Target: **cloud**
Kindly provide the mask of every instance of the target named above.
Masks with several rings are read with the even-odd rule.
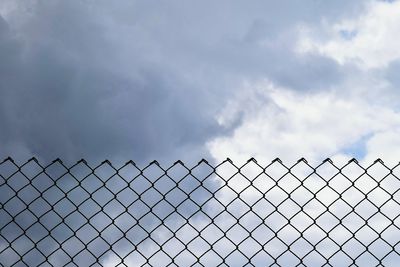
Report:
[[[217,125],[207,112],[200,112],[207,104],[201,92],[173,73],[150,59],[152,51],[131,47],[131,53],[119,52],[118,41],[125,47],[133,40],[125,39],[123,33],[113,38],[107,37],[115,32],[108,23],[103,22],[98,10],[91,10],[92,6],[84,3],[55,1],[51,4],[42,3],[34,7],[29,16],[13,24],[2,21],[0,29],[1,79],[0,99],[2,111],[0,117],[2,156],[12,155],[24,159],[33,155],[48,160],[60,156],[67,160],[74,160],[84,157],[100,160],[107,157],[118,158],[132,158],[138,161],[144,161],[152,157],[163,158],[174,158],[173,154],[185,150],[197,151],[202,154],[201,147],[205,139],[216,131]],[[11,22],[17,20],[16,16],[8,18]],[[148,42],[136,45],[146,47]]]
[[[278,156],[286,160],[293,161],[303,156],[315,163],[327,157],[334,157],[342,161],[354,157],[370,162],[375,157],[381,157],[394,164],[397,158],[390,151],[397,151],[389,143],[396,144],[399,121],[397,88],[399,84],[395,74],[398,68],[398,57],[395,33],[398,27],[396,11],[400,6],[399,2],[367,1],[357,12],[335,19],[325,17],[315,24],[305,23],[298,23],[295,45],[286,49],[294,51],[297,59],[289,66],[295,66],[294,72],[304,79],[297,78],[290,82],[294,75],[287,76],[281,82],[279,74],[272,72],[260,79],[246,79],[244,85],[218,115],[217,119],[221,127],[231,127],[233,131],[216,138],[211,138],[207,144],[211,154],[218,161],[228,157],[244,161],[253,156],[266,162]],[[306,65],[298,65],[294,62],[301,62]]]
[[[340,73],[339,78],[330,80],[323,76],[320,90],[301,90],[301,83],[279,83],[275,76],[260,81],[256,79],[248,80],[242,88],[217,117],[220,127],[232,127],[232,133],[211,139],[208,143],[208,148],[216,161],[221,161],[228,157],[239,167],[253,156],[263,167],[276,157],[280,157],[286,166],[291,166],[304,156],[311,166],[316,166],[329,156],[338,167],[346,164],[350,158],[358,158],[361,165],[367,167],[373,164],[368,173],[377,179],[386,177],[388,171],[376,158],[381,158],[386,166],[393,167],[398,165],[400,117],[398,106],[398,81],[395,74],[398,67],[398,54],[395,50],[396,40],[391,41],[395,35],[397,24],[393,9],[397,11],[398,3],[369,2],[365,11],[345,19],[339,18],[331,27],[329,23],[299,25],[300,33],[295,49],[299,57],[309,58],[315,56],[320,60],[323,56],[332,68],[329,73]],[[388,198],[387,194],[380,189],[373,190],[376,184],[368,175],[362,175],[357,183],[357,188],[369,194],[368,198],[378,205],[383,204]],[[337,198],[337,194],[327,188],[322,193],[317,195],[318,199],[327,205]],[[239,193],[246,183],[237,175],[227,183]],[[303,180],[311,170],[301,161],[297,165],[304,165],[295,174]],[[357,164],[349,164],[344,173],[350,177],[357,177]],[[250,166],[246,172],[251,178],[261,171],[255,166]],[[386,225],[385,219],[376,217],[370,221],[370,225]],[[283,180],[281,186],[296,188],[296,180]],[[240,196],[250,200],[260,197],[250,191]],[[368,214],[370,209],[361,205],[356,210],[361,214]],[[221,199],[229,199],[231,193],[227,190],[221,190]],[[342,196],[357,204],[357,196],[348,192],[349,196]],[[312,186],[317,186],[319,180],[312,176],[308,180]],[[385,182],[389,187],[397,188],[390,176]],[[309,214],[318,214],[318,207],[309,206]],[[323,254],[328,253],[332,246],[318,247]],[[279,201],[279,195],[272,195],[268,197],[272,201]],[[221,177],[230,177],[227,170],[223,170]],[[360,231],[359,237],[365,239],[369,235]],[[342,212],[341,208],[335,207],[333,212]],[[350,227],[357,227],[355,221],[349,223]],[[318,232],[310,234],[312,238],[317,238]],[[303,217],[298,223],[307,224]],[[292,208],[285,208],[285,212],[292,212]],[[328,60],[336,61],[337,66]],[[338,261],[347,261],[343,257]],[[375,41],[369,42],[371,38]]]
[[[239,88],[243,79],[261,79],[267,76],[278,84],[290,87],[297,84],[299,90],[321,90],[326,82],[340,81],[343,76],[334,60],[317,55],[308,57],[297,56],[292,48],[296,39],[296,31],[299,21],[313,23],[323,19],[330,20],[357,12],[363,5],[361,1],[341,1],[320,5],[310,1],[305,2],[279,1],[258,1],[252,4],[208,1],[184,4],[177,1],[161,2],[155,6],[147,1],[121,1],[117,4],[106,1],[33,1],[29,2],[5,0],[0,5],[0,13],[4,18],[0,31],[1,62],[0,105],[2,109],[0,117],[2,156],[12,155],[24,159],[33,155],[48,160],[58,157],[71,160],[83,157],[96,160],[108,157],[115,159],[131,158],[142,162],[155,158],[170,162],[183,157],[188,160],[209,155],[204,145],[208,140],[229,130],[220,128],[214,117]]]
[[[321,92],[302,93],[278,87],[269,81],[253,84],[249,84],[237,98],[229,104],[219,117],[219,121],[222,126],[228,125],[236,120],[241,120],[231,135],[219,137],[207,143],[211,153],[219,162],[227,157],[243,162],[252,156],[267,163],[278,155],[284,160],[291,162],[303,157],[315,163],[327,157],[334,157],[347,154],[347,158],[354,156],[358,158],[368,157],[369,161],[373,157],[382,157],[392,162],[396,159],[395,154],[384,152],[391,150],[393,142],[400,126],[400,115],[394,108],[378,101],[373,102],[368,98],[364,98],[362,94],[346,95],[341,91],[333,90]],[[345,153],[347,148],[359,142],[366,146],[366,155],[361,154],[355,155]]]
[[[396,1],[391,2],[383,1],[373,1],[369,3],[366,11],[357,16],[340,20],[332,25],[327,25],[321,29],[321,27],[307,27],[303,28],[303,37],[299,41],[298,51],[302,53],[319,53],[335,60],[341,64],[356,64],[363,68],[380,68],[387,67],[390,63],[399,59],[400,55],[398,48],[400,44],[400,40],[397,36],[400,26],[400,19],[398,15],[400,8],[400,2]]]
[[[279,87],[267,80],[255,83],[247,83],[243,89],[218,117],[219,124],[228,127],[234,124],[234,130],[231,135],[218,137],[207,144],[216,161],[221,161],[228,157],[241,169],[239,174],[236,169],[222,168],[217,171],[229,186],[221,189],[217,197],[222,203],[230,203],[240,192],[240,199],[250,204],[265,198],[278,206],[280,211],[289,217],[301,210],[295,205],[290,205],[291,200],[300,203],[306,203],[303,211],[317,222],[313,222],[304,214],[290,219],[290,225],[300,229],[307,229],[305,236],[310,243],[317,244],[317,251],[326,257],[334,254],[338,248],[327,239],[318,243],[326,236],[321,230],[330,231],[329,236],[339,243],[351,237],[351,233],[343,229],[343,225],[355,233],[359,241],[373,244],[374,255],[382,255],[388,253],[388,249],[370,241],[371,235],[376,235],[368,227],[384,232],[385,239],[389,236],[398,236],[392,229],[382,230],[391,223],[385,216],[389,216],[392,203],[386,206],[390,196],[384,190],[397,187],[397,179],[393,176],[388,175],[388,169],[376,158],[381,158],[386,166],[393,167],[398,165],[400,114],[395,104],[387,100],[385,96],[379,97],[379,92],[374,92],[373,86],[366,91],[357,88],[346,94],[351,88],[348,83],[338,85],[338,89],[319,92],[301,92]],[[340,249],[352,255],[364,253],[364,248],[351,239]],[[341,173],[335,175],[329,172],[330,161],[327,161],[315,171],[306,164],[316,167],[327,157],[331,157],[335,165],[340,168],[346,164]],[[300,235],[295,231],[291,232],[288,226],[279,231],[279,236],[288,240],[294,240]],[[266,220],[266,224],[274,229],[280,229],[287,221],[276,216],[270,221]],[[346,265],[349,260],[344,254],[337,253],[331,263],[335,265]],[[265,170],[256,165],[267,166],[278,155],[282,159],[285,169],[279,170],[280,161],[276,161]],[[248,207],[233,204],[231,208],[238,214],[246,214]],[[307,265],[321,265],[319,257],[307,256]],[[267,252],[276,253],[283,252],[278,243],[271,247],[266,246]],[[340,197],[355,207],[357,215],[350,212],[350,207],[340,201],[335,201]],[[382,206],[383,214],[373,214],[374,208],[368,201],[378,206]],[[342,219],[341,225],[335,229],[337,221],[329,212]],[[284,256],[280,260],[287,265],[296,265]],[[296,244],[289,247],[296,253],[302,254]],[[362,226],[366,223],[357,216],[368,218],[368,226]],[[347,162],[354,157],[359,158],[359,163]],[[371,165],[366,175],[358,164],[365,168]],[[384,260],[390,265],[393,259],[389,257]],[[352,188],[349,180],[358,180]],[[307,161],[296,162],[300,157],[305,157]],[[256,158],[257,162],[247,161],[250,157]],[[368,200],[364,200],[361,191],[368,196]],[[262,193],[250,189],[253,185]],[[258,221],[253,218],[249,221],[254,224]],[[317,194],[313,195],[302,186]],[[375,180],[381,181],[380,188]],[[290,168],[290,175],[285,172]],[[325,182],[331,178],[329,185]],[[255,245],[249,248],[256,250]],[[342,195],[333,191],[332,187]]]
[[[178,1],[162,1],[155,4],[151,1],[121,1],[117,4],[109,1],[41,1],[27,2],[4,0],[0,5],[0,13],[5,19],[0,20],[0,126],[1,155],[24,157],[35,155],[47,161],[56,157],[73,160],[84,157],[91,161],[107,158],[118,159],[132,158],[136,161],[147,162],[152,158],[172,162],[179,158],[187,162],[209,154],[217,162],[229,157],[240,163],[253,156],[263,163],[278,156],[289,162],[304,156],[312,163],[327,157],[343,160],[356,156],[368,161],[384,153],[390,162],[395,160],[395,155],[400,118],[395,104],[397,95],[392,90],[395,80],[397,52],[384,46],[387,38],[383,25],[394,31],[396,25],[381,15],[389,9],[385,3],[370,4],[365,15],[357,16],[364,9],[365,1],[351,1],[343,0],[320,4],[314,1],[259,1],[248,3],[225,1],[182,2]],[[376,51],[365,48],[363,42],[375,34],[375,28],[384,35],[374,43]],[[393,73],[383,74],[369,69],[390,65]],[[111,266],[120,261],[112,255],[104,261]],[[229,192],[221,189],[220,200],[229,199]],[[243,184],[232,180],[230,185],[239,191]],[[312,29],[298,38],[298,28]],[[321,25],[321,20],[336,25],[332,28]],[[197,220],[194,225],[204,224],[204,220]],[[248,193],[249,201],[257,196]],[[372,25],[371,18],[378,22],[377,26]],[[201,251],[201,246],[194,246],[194,250]],[[228,248],[229,241],[220,244]]]

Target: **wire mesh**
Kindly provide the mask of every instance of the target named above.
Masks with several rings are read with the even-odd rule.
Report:
[[[212,165],[204,159],[194,166],[188,167],[180,160],[165,169],[156,160],[141,168],[131,160],[118,168],[107,160],[93,167],[83,159],[68,167],[59,158],[45,166],[34,158],[22,164],[18,164],[11,158],[6,158],[0,165],[0,266],[286,266],[398,266],[400,234],[399,223],[400,208],[399,197],[399,165],[388,167],[380,158],[365,168],[354,158],[342,166],[337,166],[328,158],[315,167],[302,158],[290,167],[277,158],[266,166],[262,166],[253,158],[239,166],[228,159],[217,165]]]

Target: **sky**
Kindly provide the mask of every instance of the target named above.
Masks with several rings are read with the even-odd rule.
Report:
[[[262,166],[279,157],[288,165],[303,157],[311,164],[317,164],[329,156],[339,165],[354,157],[367,166],[380,157],[390,167],[399,162],[400,146],[400,79],[397,74],[400,69],[400,39],[398,35],[400,28],[400,1],[338,0],[227,1],[127,0],[114,1],[98,0],[45,1],[1,0],[0,5],[0,159],[10,156],[22,163],[33,156],[46,163],[60,157],[67,165],[82,158],[93,164],[100,163],[106,158],[115,163],[133,160],[143,166],[155,159],[167,166],[179,159],[189,165],[205,158],[211,163],[219,163],[230,157],[238,166],[254,156]],[[103,264],[113,266],[118,259],[110,257]],[[229,192],[222,190],[219,198],[229,200]],[[231,187],[240,187],[243,181],[232,181]],[[221,177],[229,177],[227,170],[221,170]],[[249,200],[258,196],[249,194]],[[205,220],[197,220],[200,226]]]
[[[240,161],[254,156],[267,163],[277,156],[289,161],[303,156],[314,162],[330,157],[340,160],[354,157],[368,162],[377,157],[386,158],[393,163],[400,148],[398,98],[399,40],[397,36],[400,4],[396,1],[254,1],[250,3],[242,1],[156,1],[90,1],[41,1],[3,0],[0,4],[0,129],[1,157],[11,156],[22,161],[34,156],[45,162],[58,158],[73,162],[83,157],[95,163],[106,158],[113,160],[144,162],[156,159],[167,164],[179,159],[194,162],[203,157],[216,162],[228,157]]]

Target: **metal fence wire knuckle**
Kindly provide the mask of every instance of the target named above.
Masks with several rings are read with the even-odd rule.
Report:
[[[273,159],[271,163],[273,163],[278,162],[282,164],[282,160],[280,158],[277,158]]]
[[[379,158],[366,168],[354,158],[341,167],[328,157],[315,166],[302,157],[293,165],[287,165],[277,157],[265,166],[252,157],[237,166],[229,157],[217,165],[202,158],[194,167],[179,160],[164,169],[156,159],[140,169],[131,159],[121,166],[114,165],[109,159],[92,168],[84,158],[70,166],[58,158],[48,165],[43,165],[34,157],[19,165],[10,156],[0,161],[0,267],[37,266],[71,267],[75,266],[272,266],[397,266],[400,261],[400,229],[398,223],[400,216],[400,186],[398,165],[390,168]]]
[[[333,164],[333,161],[329,158],[327,158],[323,160],[323,163],[329,162],[329,163]]]

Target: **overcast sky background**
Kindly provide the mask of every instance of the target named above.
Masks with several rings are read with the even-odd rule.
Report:
[[[354,157],[368,165],[380,156],[390,167],[399,161],[400,149],[400,79],[398,75],[400,68],[400,1],[336,0],[227,1],[123,0],[118,1],[98,0],[44,1],[0,0],[0,159],[11,156],[21,162],[34,156],[47,163],[58,157],[70,163],[85,157],[90,163],[98,163],[107,158],[113,162],[125,162],[130,159],[144,165],[154,159],[168,165],[179,159],[186,163],[198,162],[202,157],[218,163],[229,157],[239,164],[254,156],[262,166],[279,156],[287,165],[303,156],[312,164],[331,156],[338,165]],[[221,189],[221,199],[228,199],[230,193]],[[221,177],[229,178],[228,171],[221,171]],[[115,258],[109,258],[109,266],[115,266]],[[235,181],[232,186],[243,186],[243,181]],[[327,192],[321,199],[330,197]]]
[[[330,156],[338,160],[356,157],[369,162],[378,156],[394,163],[400,151],[399,77],[400,40],[397,36],[400,29],[400,1],[357,0],[323,1],[314,0],[276,1],[90,1],[43,1],[1,0],[0,8],[0,157],[10,156],[23,161],[34,155],[46,162],[58,157],[72,161],[84,157],[95,162],[108,158],[114,161],[132,159],[140,163],[155,159],[169,163],[177,160],[196,161],[203,157],[218,161],[228,157],[241,161],[253,156],[264,162],[279,157],[290,161],[304,156],[313,162]]]

